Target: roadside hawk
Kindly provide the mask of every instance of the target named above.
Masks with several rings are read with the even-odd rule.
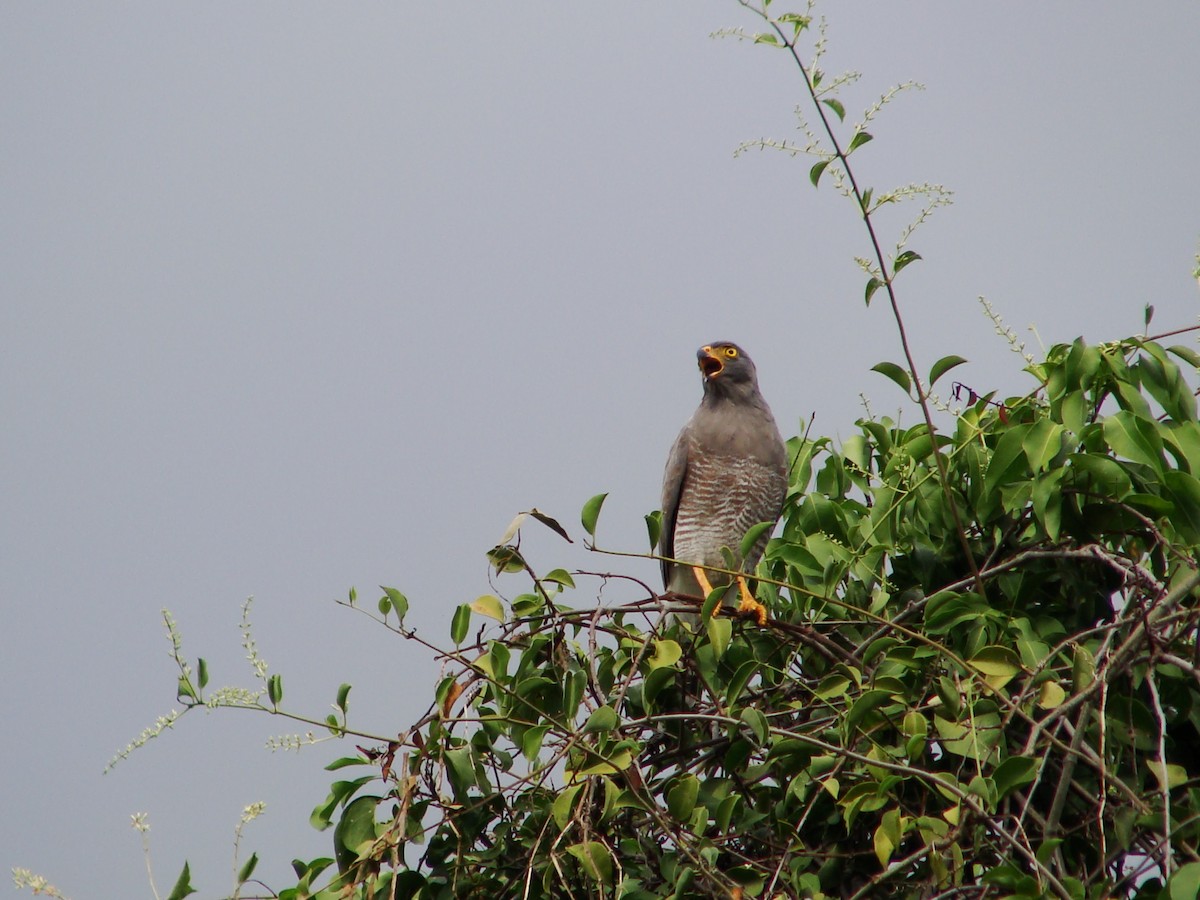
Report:
[[[729,576],[719,572],[706,574],[702,566],[730,569],[721,548],[732,550],[735,570],[750,574],[764,551],[770,532],[764,533],[743,560],[738,549],[748,530],[758,523],[775,521],[780,514],[788,482],[788,454],[771,411],[759,390],[754,363],[738,345],[728,342],[717,342],[698,349],[697,356],[705,390],[700,404],[675,441],[668,458],[663,483],[660,555],[680,562],[661,562],[666,591],[707,598],[712,583],[728,584]],[[761,625],[766,621],[766,609],[752,598],[742,576],[738,576],[742,611],[752,611]]]

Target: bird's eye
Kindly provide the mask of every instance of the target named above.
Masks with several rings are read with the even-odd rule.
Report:
[[[738,356],[738,350],[734,347],[728,346],[722,349],[726,357],[733,359]]]

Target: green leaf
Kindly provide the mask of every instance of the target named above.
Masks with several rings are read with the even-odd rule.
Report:
[[[196,889],[191,886],[190,879],[190,871],[189,864],[185,861],[183,868],[166,900],[182,900],[191,894],[196,893]]]
[[[315,807],[310,817],[310,825],[315,829],[319,831],[325,830],[329,825],[337,803],[336,798],[331,793],[322,804]]]
[[[569,769],[565,774],[568,781],[600,775],[610,775],[628,768],[633,763],[633,755],[629,750],[623,749],[608,758],[573,773]]]
[[[961,693],[955,683],[946,676],[941,676],[935,686],[935,690],[943,708],[951,719],[957,719],[961,711]]]
[[[516,547],[509,545],[498,545],[487,553],[487,557],[497,573],[512,573],[524,571],[526,567],[525,562]]]
[[[873,276],[868,279],[865,290],[865,304],[869,307],[870,302],[875,292],[884,285],[884,282],[876,276]]]
[[[1069,391],[1062,397],[1060,409],[1060,417],[1063,424],[1071,434],[1077,436],[1085,427],[1090,411],[1090,405],[1083,391]]]
[[[1036,478],[1033,484],[1032,503],[1035,516],[1042,525],[1051,541],[1057,541],[1061,531],[1063,496],[1061,483],[1068,470],[1058,468]]]
[[[541,581],[555,583],[568,588],[575,588],[575,583],[572,576],[565,570],[561,568],[557,568],[542,576]]]
[[[1076,644],[1073,653],[1073,688],[1075,693],[1079,693],[1086,689],[1094,682],[1096,669],[1095,658],[1088,649],[1081,644]]]
[[[732,632],[732,621],[725,617],[710,617],[706,625],[707,634],[716,660],[723,658],[730,643]]]
[[[778,47],[783,46],[776,35],[768,33],[757,33],[754,37],[754,43]]]
[[[748,659],[741,664],[730,679],[726,689],[726,700],[728,704],[733,705],[737,703],[746,686],[761,667],[761,663],[754,659]]]
[[[331,822],[333,813],[339,805],[343,804],[364,785],[374,780],[373,776],[366,776],[352,781],[340,781],[332,783],[330,792],[325,801],[315,807],[310,817],[310,823],[314,829],[321,831],[325,830]]]
[[[1002,737],[999,714],[994,712],[975,715],[960,722],[951,722],[940,717],[934,717],[934,724],[945,750],[953,754],[977,761],[983,761],[990,756]]]
[[[855,133],[846,151],[846,155],[848,156],[861,146],[873,140],[873,136],[868,132],[864,130]]]
[[[466,637],[469,629],[470,622],[471,606],[465,603],[459,605],[456,609],[452,619],[450,632],[453,643],[457,645],[461,644]]]
[[[352,687],[350,683],[344,683],[340,685],[337,693],[336,704],[337,707],[344,715],[347,711],[347,707],[348,695]]]
[[[996,767],[993,777],[997,792],[997,796],[1000,800],[1016,788],[1033,781],[1036,775],[1039,763],[1036,759],[1020,756],[1010,756]]]
[[[186,675],[181,675],[177,681],[177,697],[180,701],[193,700],[198,700],[195,691]]]
[[[874,834],[873,843],[875,854],[881,866],[886,867],[894,851],[899,845],[902,839],[902,831],[898,809],[891,809],[882,816],[880,824]]]
[[[671,640],[655,640],[654,645],[654,650],[647,660],[648,665],[651,670],[667,667],[674,667],[682,655],[682,649],[677,641]]]
[[[1018,425],[1011,427],[1002,434],[989,462],[984,481],[984,491],[988,494],[995,492],[1003,485],[1020,479],[1028,475],[1028,465],[1024,453],[1023,445],[1030,426],[1026,425]]]
[[[809,176],[810,180],[814,187],[818,186],[822,174],[833,160],[833,158],[820,160],[810,168]]]
[[[764,534],[768,533],[775,528],[775,521],[756,523],[749,529],[743,538],[740,545],[740,556],[743,560],[749,555],[750,551]]]
[[[784,13],[778,16],[777,22],[780,24],[792,24],[794,37],[798,35],[809,27],[811,23],[811,17],[798,13]],[[769,0],[764,0],[764,10],[769,4]],[[819,79],[814,79],[814,87],[817,86]]]
[[[274,674],[269,677],[267,682],[268,696],[273,706],[278,707],[282,700],[283,695],[282,680],[280,675]]]
[[[247,881],[253,873],[257,865],[258,861],[257,853],[252,853],[245,863],[240,869],[237,876],[237,882],[241,884]]]
[[[476,785],[476,772],[471,747],[467,746],[446,751],[443,756],[447,763],[446,772],[456,797],[461,798],[465,797],[468,790]]]
[[[1200,480],[1188,473],[1176,469],[1163,473],[1163,484],[1176,510],[1172,520],[1173,527],[1192,542],[1200,541]]]
[[[662,521],[662,515],[661,511],[657,510],[644,516],[649,540],[650,550],[652,553],[657,552],[660,544]]]
[[[1200,370],[1200,354],[1188,347],[1181,345],[1174,345],[1165,349],[1169,352],[1184,360],[1194,367]]]
[[[375,824],[375,810],[381,798],[375,796],[365,795],[356,798],[346,808],[334,831],[334,843],[335,853],[340,871],[346,871],[374,841],[376,837]]]
[[[593,496],[584,505],[581,512],[581,523],[586,533],[590,536],[594,537],[598,518],[602,506],[607,496],[607,492]]]
[[[1038,848],[1036,855],[1038,862],[1044,865],[1048,864],[1052,857],[1055,850],[1065,842],[1065,839],[1059,838],[1052,838],[1043,842]]]
[[[574,717],[581,703],[586,685],[587,677],[582,671],[576,670],[568,673],[568,676],[563,685],[562,708],[564,715],[570,718]]]
[[[1148,401],[1134,381],[1135,377],[1126,368],[1114,383],[1115,395],[1118,403],[1124,411],[1132,413],[1136,416],[1148,421],[1155,417]],[[1108,368],[1118,368],[1114,364]],[[1106,362],[1111,362],[1110,358],[1106,358]]]
[[[850,677],[838,671],[825,676],[818,685],[815,691],[815,697],[828,700],[844,696],[851,684]]]
[[[527,729],[521,737],[521,750],[524,757],[532,762],[537,760],[545,737],[551,727],[547,725],[539,725]]]
[[[198,659],[197,670],[197,682],[198,688],[202,690],[207,685],[209,678],[208,673],[207,662],[203,657]]]
[[[770,734],[768,722],[764,714],[756,708],[747,706],[741,710],[741,720],[749,726],[758,743],[761,747],[766,744]]]
[[[843,104],[835,98],[829,98],[822,101],[825,105],[833,111],[840,121],[844,121],[845,111]]]
[[[923,259],[916,251],[906,250],[897,255],[893,263],[893,275],[897,274],[903,269],[913,262]]]
[[[1004,646],[992,645],[983,648],[968,660],[969,665],[982,674],[991,686],[998,689],[1022,671],[1020,660],[1016,652]]]
[[[1175,789],[1188,782],[1189,776],[1186,768],[1177,764],[1164,764],[1156,760],[1146,760],[1146,766],[1156,777],[1160,786],[1169,789]]]
[[[1191,422],[1196,420],[1196,401],[1190,386],[1184,379],[1179,369],[1159,345],[1149,342],[1143,345],[1144,353],[1135,368],[1140,375],[1142,386],[1158,402],[1169,417],[1177,422]]]
[[[1167,885],[1169,900],[1193,900],[1200,895],[1200,862],[1191,862],[1183,865],[1173,873]]]
[[[879,373],[890,379],[903,389],[907,395],[911,392],[911,381],[908,372],[898,365],[891,362],[883,361],[872,367],[871,370]]]
[[[929,376],[929,386],[932,387],[945,373],[958,366],[967,362],[965,358],[955,355],[948,355],[938,360],[931,368]]]
[[[1123,499],[1134,490],[1129,474],[1122,465],[1107,457],[1096,454],[1076,453],[1068,457],[1071,468],[1080,474],[1076,480],[1082,482],[1079,486],[1113,501]]]
[[[495,595],[480,595],[469,607],[473,611],[479,614],[497,621],[503,623],[505,619],[502,603]],[[461,641],[454,641],[458,643]]]
[[[1062,450],[1062,440],[1065,429],[1062,425],[1046,419],[1041,419],[1032,425],[1021,445],[1031,469],[1036,473],[1044,471]]]
[[[619,719],[612,706],[604,705],[593,711],[583,727],[584,733],[610,732],[618,726]]]
[[[1160,475],[1164,468],[1162,440],[1151,422],[1126,410],[1121,410],[1103,420],[1103,431],[1105,440],[1115,453],[1133,461],[1148,466]]]
[[[395,611],[402,624],[409,608],[409,604],[408,600],[404,594],[394,588],[381,586],[387,600],[391,609]],[[382,614],[387,615],[387,610],[383,608],[383,599],[380,600],[380,610]]]
[[[608,850],[603,843],[596,841],[579,842],[567,848],[568,853],[578,860],[585,873],[593,880],[603,884],[611,884],[613,879],[613,860]]]
[[[325,766],[325,770],[329,771],[333,771],[352,766],[356,766],[373,765],[372,761],[356,756],[354,757],[342,757],[335,760]]]
[[[575,799],[583,788],[583,784],[576,784],[565,788],[558,793],[552,805],[551,811],[555,822],[560,832],[566,829],[574,809]]]
[[[696,805],[700,784],[699,779],[694,775],[686,774],[667,792],[667,808],[672,817],[680,822],[687,822],[691,817]]]
[[[845,723],[849,733],[863,721],[867,715],[879,707],[893,701],[893,696],[891,691],[871,689],[863,692],[861,696],[854,702],[845,718]]]
[[[1063,703],[1066,698],[1066,692],[1058,682],[1049,680],[1044,682],[1040,685],[1037,703],[1040,708],[1047,709],[1055,709]]]
[[[721,604],[729,587],[728,585],[716,585],[705,600],[701,608],[701,616],[703,621],[708,621]]]

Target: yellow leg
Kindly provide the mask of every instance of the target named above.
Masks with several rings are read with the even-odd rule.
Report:
[[[752,613],[759,626],[765,626],[768,616],[766,607],[754,599],[749,590],[744,577],[738,576],[737,581],[741,599],[738,609],[739,613]],[[707,599],[713,588],[703,568],[698,566],[693,566],[692,571],[701,590],[702,596]],[[720,612],[720,604],[713,611],[712,615],[716,617]]]
[[[741,597],[741,601],[738,608],[739,612],[746,613],[753,613],[756,621],[760,627],[766,625],[768,614],[765,606],[754,599],[749,590],[744,577],[738,576],[737,580]]]
[[[701,590],[701,596],[707,599],[708,595],[712,592],[713,588],[703,568],[699,566],[693,566],[692,570]],[[718,612],[714,610],[714,616]]]

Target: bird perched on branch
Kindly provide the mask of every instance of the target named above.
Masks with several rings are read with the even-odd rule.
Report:
[[[662,492],[662,524],[659,548],[665,587],[668,591],[707,598],[713,583],[727,584],[730,576],[721,572],[705,572],[705,567],[730,568],[722,551],[726,547],[733,553],[733,571],[751,573],[764,551],[770,532],[765,530],[743,558],[738,551],[744,537],[756,523],[775,522],[781,512],[788,481],[788,454],[771,411],[759,390],[754,363],[738,345],[729,342],[719,342],[701,347],[697,354],[704,390],[702,401],[675,441],[667,461]],[[738,576],[740,611],[753,612],[760,625],[766,622],[766,609],[752,597],[742,575]]]

